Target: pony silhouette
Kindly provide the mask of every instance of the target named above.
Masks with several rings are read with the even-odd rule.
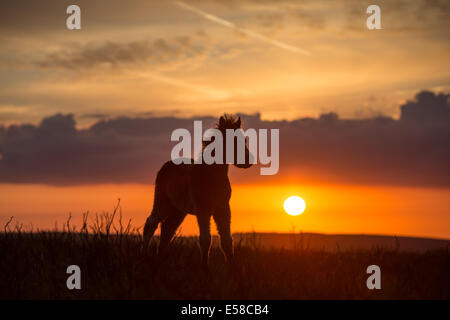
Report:
[[[233,256],[232,241],[230,228],[231,214],[229,202],[231,195],[231,187],[228,175],[228,165],[226,161],[226,129],[241,129],[241,119],[231,115],[224,114],[219,120],[215,128],[222,132],[223,142],[223,153],[224,159],[223,164],[209,163],[194,164],[192,158],[190,164],[175,164],[171,161],[166,162],[159,171],[156,178],[153,209],[145,224],[143,234],[144,247],[146,248],[157,227],[161,222],[161,231],[158,251],[160,255],[165,252],[177,229],[183,221],[187,214],[192,214],[196,216],[199,227],[199,240],[202,256],[202,265],[207,268],[209,257],[209,251],[211,242],[210,225],[211,215],[215,221],[220,238],[222,250],[227,260],[231,261]],[[233,164],[240,168],[248,168],[252,165],[250,153],[245,143],[245,160],[243,164],[237,164],[237,143],[234,143],[234,157]],[[203,144],[204,148],[213,141],[208,141]]]

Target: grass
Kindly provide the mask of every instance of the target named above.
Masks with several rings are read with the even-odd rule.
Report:
[[[390,249],[354,250],[331,252],[311,250],[304,246],[296,246],[296,250],[264,249],[255,244],[235,243],[235,260],[233,265],[226,264],[219,248],[213,245],[209,273],[202,272],[200,265],[200,252],[195,238],[175,237],[167,256],[163,259],[157,256],[157,238],[153,240],[147,252],[141,253],[140,230],[131,226],[130,222],[123,224],[118,204],[112,214],[95,215],[88,223],[88,214],[84,214],[82,227],[78,229],[70,224],[71,216],[61,230],[47,231],[24,231],[22,225],[16,224],[13,228],[11,219],[0,234],[0,299],[450,299],[450,255],[448,250],[439,250],[422,253],[408,253]],[[373,264],[380,265],[382,290],[368,290],[366,286],[366,267]],[[66,268],[74,264],[80,266],[82,290],[68,290],[66,286]]]

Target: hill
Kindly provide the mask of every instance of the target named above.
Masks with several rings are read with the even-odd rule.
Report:
[[[353,234],[329,234],[307,233],[237,233],[233,235],[234,241],[250,246],[269,248],[297,250],[323,250],[329,252],[333,252],[341,250],[364,250],[377,248],[381,248],[403,252],[425,252],[430,250],[447,249],[450,245],[450,240],[412,237],[375,235]]]

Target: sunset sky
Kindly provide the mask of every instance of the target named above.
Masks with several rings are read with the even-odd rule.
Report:
[[[125,216],[141,226],[152,207],[155,172],[170,156],[170,131],[179,127],[191,128],[195,118],[210,126],[224,112],[242,114],[244,128],[280,128],[280,173],[272,177],[259,176],[259,168],[232,169],[232,231],[309,231],[329,233],[375,233],[450,238],[450,105],[450,10],[448,1],[358,1],[293,0],[271,1],[252,0],[232,1],[137,1],[7,1],[0,0],[0,225],[13,216],[23,223],[46,228],[53,227],[55,219],[62,222],[69,213],[77,217],[83,212],[110,211],[120,196]],[[292,195],[300,195],[306,202],[306,211],[298,217],[287,216],[283,209],[283,200]],[[67,6],[75,3],[81,7],[82,30],[66,30]],[[368,30],[366,9],[369,4],[380,5],[382,30]],[[183,225],[183,234],[198,233],[191,216]]]

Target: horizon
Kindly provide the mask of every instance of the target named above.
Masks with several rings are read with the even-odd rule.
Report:
[[[325,187],[321,185],[274,185],[269,187],[258,185],[247,185],[233,184],[232,211],[232,233],[255,232],[259,233],[274,232],[289,233],[293,231],[326,234],[358,234],[446,239],[450,239],[450,234],[445,224],[438,223],[446,219],[449,189],[409,188],[401,187],[347,186],[337,185]],[[34,228],[53,230],[56,222],[61,229],[71,213],[73,225],[81,226],[82,213],[90,212],[90,220],[96,213],[111,212],[120,197],[124,221],[131,219],[134,227],[142,227],[146,217],[151,211],[154,185],[132,184],[84,185],[67,187],[21,184],[0,184],[0,189],[4,196],[2,213],[0,217],[0,224],[4,225],[14,215],[13,223],[23,223],[26,229],[31,222]],[[300,194],[308,204],[304,213],[297,217],[287,216],[282,207],[282,201],[291,194]],[[188,215],[178,232],[182,235],[190,236],[199,234],[195,216]],[[433,221],[423,222],[420,215],[436,199],[442,202],[441,212],[428,213],[428,217]],[[391,208],[390,212],[363,215],[357,214],[374,206],[370,204],[376,199],[382,200],[372,212],[376,212]],[[398,203],[394,206],[382,198],[389,199],[385,194],[387,190],[398,193]],[[269,200],[270,204],[257,202],[246,203],[243,198],[250,196],[261,196]],[[415,198],[416,209],[411,212],[404,200]],[[332,199],[333,203],[321,203],[317,201],[323,196]],[[417,200],[420,194],[424,195],[424,200]],[[212,227],[212,233],[217,234],[216,228]],[[31,196],[30,191],[36,193]]]

